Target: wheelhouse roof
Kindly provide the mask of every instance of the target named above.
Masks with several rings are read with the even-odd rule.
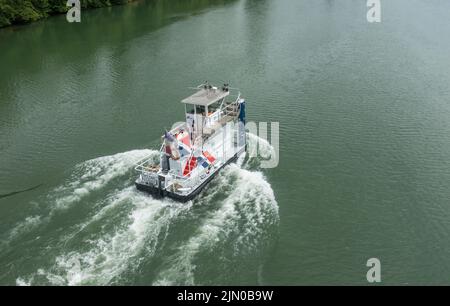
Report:
[[[190,104],[194,105],[207,106],[216,102],[224,98],[229,95],[229,91],[224,91],[221,89],[217,88],[214,88],[210,89],[201,89],[192,95],[182,100],[181,102],[185,104]]]

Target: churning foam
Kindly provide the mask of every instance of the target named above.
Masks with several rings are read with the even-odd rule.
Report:
[[[151,150],[134,150],[123,153],[119,153],[114,155],[97,158],[84,162],[76,166],[70,180],[65,184],[55,189],[52,195],[55,200],[55,210],[68,208],[72,204],[80,200],[87,195],[106,186],[110,181],[127,173],[139,159],[141,159],[152,154],[157,154],[157,151]]]
[[[19,222],[9,233],[9,241],[13,240],[23,234],[31,232],[38,226],[49,222],[56,213],[66,210],[92,192],[99,190],[107,186],[111,181],[128,173],[136,162],[145,157],[153,154],[157,154],[157,151],[145,149],[143,150],[134,150],[109,156],[100,157],[83,162],[75,166],[69,178],[61,185],[53,189],[41,202],[42,210],[46,210],[46,214],[40,215],[28,216],[24,221]]]
[[[236,165],[231,165],[219,175],[217,185],[222,186],[231,185],[230,192],[225,199],[221,201],[219,209],[213,212],[206,218],[193,236],[187,241],[178,247],[178,252],[170,258],[167,264],[168,268],[160,272],[154,284],[159,285],[196,285],[195,273],[196,269],[195,258],[202,252],[209,252],[216,244],[228,241],[232,235],[236,239],[232,243],[235,254],[240,254],[243,248],[258,248],[259,241],[264,238],[268,226],[278,223],[278,208],[273,191],[261,172],[253,172],[240,168]],[[215,193],[223,191],[219,187],[211,191],[212,198]]]
[[[16,279],[16,285],[40,284],[45,283],[61,285],[103,284],[120,283],[121,275],[137,269],[144,259],[152,258],[170,231],[170,225],[183,213],[195,214],[193,207],[213,201],[218,201],[218,205],[204,216],[199,216],[199,225],[188,240],[176,242],[177,251],[166,258],[153,284],[196,284],[196,258],[202,253],[224,242],[231,244],[234,252],[239,255],[242,249],[257,248],[271,226],[278,223],[278,206],[272,189],[262,172],[258,171],[258,158],[247,157],[240,159],[240,163],[227,166],[198,198],[187,203],[177,203],[170,200],[158,200],[136,190],[134,186],[122,187],[101,197],[102,205],[92,205],[100,207],[92,212],[88,219],[78,225],[75,231],[59,238],[63,241],[77,239],[83,242],[71,248],[65,248],[55,257],[52,265],[37,269],[35,273]],[[50,208],[47,216],[34,216],[24,221],[26,225],[16,227],[16,236],[28,228],[33,229],[44,220],[49,221],[56,212],[63,212],[86,196],[94,192],[100,193],[112,181],[128,174],[137,160],[158,152],[149,150],[136,150],[90,160],[77,165],[69,179],[62,185],[56,188],[48,195],[47,200],[54,203]],[[117,221],[118,225],[105,232],[96,232],[96,236],[86,240],[79,239],[92,225],[99,224],[103,227]],[[249,142],[258,142],[260,154],[262,150],[266,155],[274,150],[269,143],[249,133]],[[111,214],[115,214],[117,207],[127,207],[127,215],[117,220],[110,220]]]
[[[108,284],[124,272],[137,266],[140,258],[152,256],[158,245],[165,236],[165,231],[168,231],[171,220],[177,217],[179,213],[190,209],[191,205],[158,200],[138,191],[132,186],[118,192],[110,197],[109,202],[104,208],[109,209],[115,206],[131,204],[132,208],[127,217],[112,233],[103,234],[95,239],[84,242],[85,251],[75,250],[56,256],[54,266],[47,269],[40,269],[30,277],[17,279],[16,284],[32,284],[40,277],[44,277],[48,283],[58,285]],[[103,216],[106,209],[102,209],[83,225],[99,221],[107,222]]]
[[[248,133],[247,141],[248,147],[247,145],[246,159],[246,163],[243,164],[243,168],[248,169],[260,169],[262,161],[275,157],[277,153],[272,145],[265,139],[261,138],[254,134]]]

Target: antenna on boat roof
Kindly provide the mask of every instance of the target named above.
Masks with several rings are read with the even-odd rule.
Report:
[[[212,87],[207,80],[206,80],[203,85],[203,88],[206,89],[212,89]]]
[[[212,85],[210,85],[208,81],[205,81],[205,82],[201,84],[194,87],[189,87],[187,88],[195,90],[204,89],[212,89]]]
[[[202,89],[213,89],[213,87],[207,80],[203,83],[195,87],[189,87],[187,88],[197,90]],[[229,82],[221,81],[223,84],[221,88],[221,90],[227,92],[231,90],[239,90],[239,88],[230,87],[230,83]]]
[[[223,84],[222,90],[225,91],[235,90],[239,91],[239,88],[230,87],[230,82],[228,81],[221,80],[221,81]]]

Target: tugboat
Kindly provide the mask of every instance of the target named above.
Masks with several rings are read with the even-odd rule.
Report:
[[[178,201],[185,202],[194,198],[217,174],[226,165],[237,160],[246,150],[245,115],[245,107],[246,103],[239,92],[230,94],[231,89],[228,84],[218,87],[213,86],[206,82],[194,88],[197,92],[181,101],[185,108],[185,121],[171,130],[165,131],[163,137],[158,161],[153,157],[148,157],[138,162],[135,168],[139,175],[135,183],[138,190],[147,192],[156,197],[169,197]]]

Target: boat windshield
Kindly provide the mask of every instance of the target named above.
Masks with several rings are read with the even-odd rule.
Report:
[[[196,105],[186,104],[186,113],[190,114],[194,114],[195,106]]]
[[[196,114],[199,115],[205,116],[205,106],[197,105],[196,106]]]
[[[211,115],[219,109],[223,100],[224,99],[220,100],[208,106],[208,112],[209,114],[207,115]]]

